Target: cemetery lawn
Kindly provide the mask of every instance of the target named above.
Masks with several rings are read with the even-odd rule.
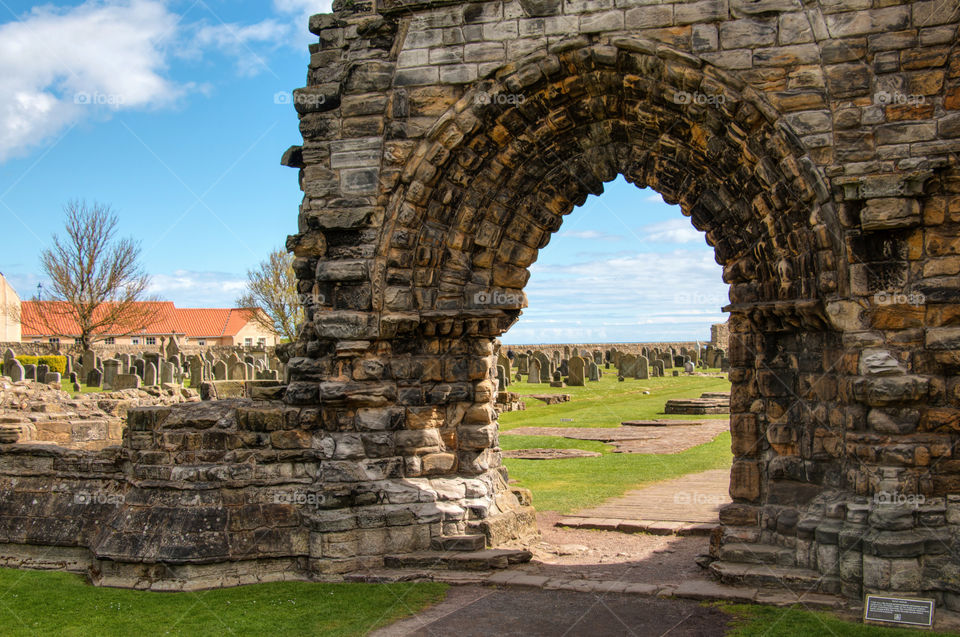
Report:
[[[537,510],[567,513],[591,506],[640,486],[692,473],[730,467],[732,460],[730,433],[726,431],[710,442],[675,454],[638,454],[612,453],[613,447],[600,442],[542,436],[500,435],[500,447],[506,450],[541,447],[581,449],[603,453],[600,457],[548,460],[503,459],[511,478],[533,492],[533,503]],[[584,387],[551,388],[547,385],[530,385],[524,382],[513,382],[507,390],[522,393],[572,393],[571,402],[549,405],[534,399],[526,399],[527,410],[502,413],[499,420],[501,432],[528,426],[563,427],[615,427],[625,420],[672,418],[697,421],[712,416],[667,416],[662,413],[666,399],[699,397],[701,393],[711,391],[729,391],[729,382],[724,378],[687,376],[618,381],[613,370],[607,370],[601,381],[587,383]],[[722,414],[713,418],[729,418]]]
[[[512,382],[506,390],[523,395],[536,394],[571,394],[570,402],[548,405],[536,399],[526,399],[527,410],[502,414],[499,419],[501,432],[527,426],[616,427],[624,420],[662,419],[696,420],[717,418],[726,419],[727,415],[690,416],[686,415],[669,415],[662,413],[666,400],[674,398],[695,398],[706,392],[730,391],[730,384],[726,377],[687,376],[650,378],[646,380],[627,379],[618,383],[615,370],[610,368],[599,381],[588,382],[582,387],[551,388],[548,384],[529,384],[524,381]],[[651,392],[644,396],[643,391]]]
[[[170,635],[358,635],[408,616],[444,598],[447,586],[439,583],[406,583],[390,584],[282,582],[187,593],[160,593],[90,586],[80,575],[58,572],[0,569],[0,631],[5,637],[46,635],[96,637],[163,634]]]

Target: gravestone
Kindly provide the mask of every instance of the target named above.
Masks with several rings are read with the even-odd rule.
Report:
[[[498,391],[505,391],[506,387],[505,369],[503,365],[497,365],[497,375]]]
[[[220,360],[213,364],[213,376],[215,380],[227,380],[227,365],[225,361]]]
[[[36,378],[37,382],[42,383],[47,383],[46,377],[50,370],[49,366],[45,364],[39,364],[36,369]]]
[[[132,373],[136,373],[143,380],[145,373],[145,367],[146,363],[145,359],[139,357],[134,360],[132,364],[133,368]]]
[[[25,370],[23,365],[19,360],[14,359],[8,363],[5,363],[4,370],[7,376],[14,382],[25,380]]]
[[[103,387],[108,390],[114,388],[116,376],[122,373],[122,362],[118,359],[108,359],[103,361]]]
[[[561,375],[559,370],[555,370],[552,375],[553,380],[549,383],[551,387],[564,387],[566,386],[562,379]]]
[[[636,379],[650,379],[649,364],[648,359],[644,356],[639,356],[635,364],[636,371],[635,376]]]
[[[588,381],[599,381],[601,374],[599,366],[595,361],[590,361],[588,365]]]
[[[86,377],[86,385],[89,387],[102,387],[103,373],[99,368],[92,368]]]
[[[6,373],[6,371],[9,367],[9,362],[15,359],[15,352],[10,348],[8,348],[4,351],[3,356],[4,369]]]
[[[190,377],[190,385],[194,388],[199,388],[200,384],[204,381],[204,366],[203,359],[199,356],[194,355],[190,357],[189,361]]]
[[[75,368],[75,364],[74,357],[69,354],[65,356],[65,366],[64,373],[69,374],[73,373]]]
[[[61,383],[61,373],[53,371],[55,372],[47,372],[44,377],[44,382],[48,384],[55,384],[58,388]]]
[[[691,374],[694,372],[695,368],[694,363],[693,365],[692,361],[687,361],[684,365],[684,370],[687,374]]]
[[[625,378],[634,376],[637,357],[632,354],[628,354],[620,356],[620,365],[618,366],[619,374]]]
[[[76,372],[70,372],[69,375],[69,382],[72,384],[76,384],[78,381],[78,376]]]
[[[255,379],[255,369],[252,363],[245,363],[244,366],[245,379],[250,380]]]
[[[152,362],[146,362],[144,370],[144,386],[153,386],[157,385],[158,373],[156,365]]]
[[[529,373],[529,358],[527,354],[522,353],[517,355],[517,370],[519,374],[525,375]]]
[[[585,360],[579,356],[575,356],[568,360],[568,371],[567,384],[570,386],[584,386],[585,372]]]
[[[172,384],[174,381],[174,373],[175,369],[173,363],[166,361],[161,361],[161,364],[159,372],[159,379],[161,384]]]
[[[36,381],[36,364],[24,364],[24,380]]]
[[[651,362],[653,372],[653,376],[658,377],[664,377],[664,368],[662,359],[656,359]]]
[[[114,389],[118,390],[129,389],[139,389],[141,386],[141,380],[139,376],[135,374],[118,374],[114,380]]]
[[[532,358],[529,363],[529,370],[527,380],[528,383],[535,384],[541,383],[541,361],[537,358]]]

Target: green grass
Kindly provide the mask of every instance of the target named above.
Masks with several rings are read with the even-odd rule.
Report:
[[[527,399],[527,410],[502,414],[499,419],[501,432],[526,426],[617,427],[624,420],[658,419],[726,418],[726,415],[704,416],[668,415],[662,413],[667,399],[699,397],[702,392],[729,391],[730,383],[726,378],[688,376],[651,378],[646,380],[627,379],[618,383],[615,370],[611,369],[598,381],[586,383],[583,387],[552,388],[545,384],[529,384],[524,381],[514,382],[507,389],[522,395],[566,393],[572,395],[571,402],[549,405],[535,399]]]
[[[501,448],[509,450],[531,448],[569,448],[600,452],[601,457],[548,460],[504,459],[511,478],[532,491],[536,508],[566,513],[600,504],[605,499],[619,496],[631,489],[647,484],[707,470],[727,468],[731,465],[730,434],[725,432],[712,441],[676,454],[612,454],[613,447],[604,443],[550,436],[512,435],[505,433],[500,438]],[[499,419],[501,431],[506,432],[522,427],[615,427],[625,420],[664,418],[663,410],[666,399],[697,397],[706,391],[729,391],[729,382],[724,378],[689,376],[667,377],[617,382],[615,370],[610,370],[599,382],[589,382],[583,387],[555,388],[521,382],[512,384],[508,389],[520,393],[571,393],[571,402],[551,406],[536,400],[526,400],[527,410],[503,413]],[[674,416],[681,419],[699,419],[704,417]]]
[[[827,635],[839,637],[868,637],[947,636],[956,633],[943,633],[912,629],[892,628],[851,622],[826,612],[805,610],[799,606],[780,608],[769,606],[717,603],[716,606],[736,617],[733,629],[727,637],[769,637],[773,635],[789,635],[793,637],[823,637]]]
[[[569,513],[579,509],[597,505],[605,499],[618,496],[641,485],[669,479],[692,473],[729,467],[731,463],[730,434],[726,431],[712,441],[676,454],[628,454],[606,453],[601,443],[532,436],[528,437],[528,444],[518,448],[533,446],[556,448],[587,448],[587,450],[604,452],[601,457],[546,460],[503,459],[511,478],[518,480],[519,486],[529,488],[533,493],[533,504],[539,510]],[[500,441],[513,447],[511,436],[502,436]],[[593,444],[588,447],[581,445],[585,442]]]
[[[89,586],[80,576],[67,573],[0,569],[0,634],[9,637],[46,635],[96,637],[139,635],[333,635],[358,635],[410,615],[443,598],[447,587],[438,583],[363,584],[359,583],[271,583],[189,593],[157,593]]]

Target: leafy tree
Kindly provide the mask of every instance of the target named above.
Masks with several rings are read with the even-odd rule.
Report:
[[[296,278],[293,268],[294,256],[281,249],[276,249],[269,254],[267,259],[259,263],[258,267],[247,271],[248,282],[245,291],[236,301],[237,306],[251,310],[251,318],[265,328],[275,332],[288,342],[296,340],[297,331],[305,316],[298,291]]]

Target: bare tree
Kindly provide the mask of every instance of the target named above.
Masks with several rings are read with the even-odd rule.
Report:
[[[269,254],[267,259],[261,262],[256,269],[248,270],[248,278],[246,290],[236,301],[238,307],[249,309],[251,319],[289,341],[296,340],[297,329],[305,316],[298,292],[296,279],[293,267],[294,256],[281,249],[276,249]]]
[[[23,327],[52,336],[75,337],[85,350],[97,341],[114,336],[125,336],[142,331],[156,320],[161,308],[158,298],[146,296],[150,278],[141,268],[138,262],[141,250],[139,243],[129,238],[115,239],[118,219],[108,206],[95,203],[91,206],[82,201],[73,200],[64,206],[66,236],[62,238],[54,234],[52,247],[41,252],[41,266],[51,285],[50,298],[44,299],[33,313],[20,312],[19,319]]]

